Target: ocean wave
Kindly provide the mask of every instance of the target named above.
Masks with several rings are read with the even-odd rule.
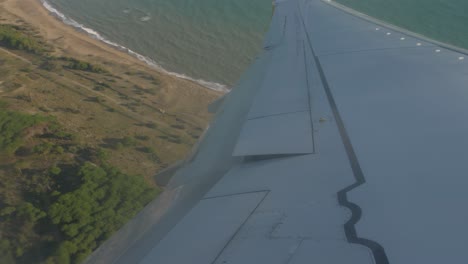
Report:
[[[66,16],[55,8],[48,2],[45,0],[40,0],[44,7],[53,15],[60,19],[65,24],[73,27],[86,33],[93,38],[103,42],[121,51],[127,52],[129,55],[133,56],[143,62],[155,69],[162,72],[175,77],[195,82],[207,88],[218,91],[223,92],[230,92],[226,85],[220,84],[215,82],[211,82],[200,79],[193,78],[184,74],[169,71],[160,66],[157,62],[150,58],[140,54],[128,48],[117,43],[111,41],[105,38],[94,30],[85,26]]]
[[[140,21],[145,22],[151,20],[151,17],[149,16],[143,16],[145,17],[141,17],[140,20]]]

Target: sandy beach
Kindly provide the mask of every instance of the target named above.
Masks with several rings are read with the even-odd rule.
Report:
[[[125,52],[119,50],[91,37],[87,34],[79,31],[72,27],[63,23],[51,14],[45,9],[40,0],[2,0],[0,4],[2,8],[2,17],[11,17],[11,19],[20,19],[37,28],[42,36],[56,47],[55,55],[66,55],[81,58],[108,65],[115,62],[114,67],[130,68],[143,68],[147,71],[154,71],[159,73],[160,77],[170,84],[171,88],[184,86],[184,90],[190,88],[192,91],[178,91],[191,94],[201,92],[216,96],[221,93],[209,90],[201,85],[191,81],[182,79],[157,70]]]
[[[92,55],[97,57],[115,61],[119,63],[130,64],[137,64],[145,66],[144,63],[97,40],[93,39],[84,33],[80,32],[69,26],[64,24],[56,18],[51,15],[43,6],[39,0],[5,0],[2,5],[6,11],[17,16],[28,23],[36,27],[40,30],[42,36],[47,40],[51,41],[60,48],[60,52],[66,53],[73,56],[87,56]]]

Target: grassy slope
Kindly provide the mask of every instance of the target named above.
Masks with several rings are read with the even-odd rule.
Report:
[[[124,65],[112,64],[100,58],[65,58],[51,43],[47,43],[28,25],[17,19],[14,26],[0,26],[1,32],[19,37],[40,50],[33,50],[1,41],[0,60],[0,144],[0,258],[7,263],[38,263],[46,261],[53,263],[79,262],[131,217],[158,193],[158,186],[153,180],[154,174],[185,155],[200,135],[210,116],[201,110],[216,94],[197,94],[181,96],[171,93],[174,84],[163,81],[159,78],[158,73],[139,67],[130,68]]]

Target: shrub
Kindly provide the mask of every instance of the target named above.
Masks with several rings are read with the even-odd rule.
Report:
[[[14,153],[22,144],[24,135],[23,131],[28,128],[33,126],[39,123],[47,121],[51,119],[36,115],[29,115],[16,112],[6,111],[0,111],[0,151],[4,151],[9,154]]]
[[[54,166],[50,168],[49,172],[53,175],[55,175],[55,176],[60,174],[61,173],[61,169],[59,167],[55,166]]]
[[[49,142],[45,142],[37,145],[33,148],[33,152],[37,154],[45,154],[50,153],[53,147],[53,144]]]
[[[106,73],[109,72],[100,66],[91,64],[91,63],[83,61],[81,61],[77,59],[69,57],[61,57],[58,59],[68,62],[68,63],[65,67],[73,70],[77,70],[90,72],[95,73]]]
[[[54,152],[58,154],[63,154],[64,152],[64,151],[63,147],[59,146],[55,146],[54,148]]]
[[[137,143],[136,139],[133,137],[127,136],[122,139],[122,144],[126,147],[128,147],[135,146]]]
[[[57,68],[57,63],[49,59],[46,59],[40,66],[41,69],[48,71],[55,71]]]
[[[145,141],[149,140],[149,136],[143,135],[139,135],[135,137],[136,139],[140,140]]]
[[[0,211],[0,216],[6,216],[11,214],[15,212],[17,210],[15,209],[17,208],[13,207],[9,206],[11,207],[6,207],[1,210]]]
[[[18,27],[11,25],[0,25],[0,44],[7,47],[12,49],[23,50],[28,52],[37,54],[41,54],[45,51],[43,47],[36,39],[32,37],[27,35],[18,29]]]
[[[122,149],[124,146],[121,142],[117,142],[114,146],[115,149],[118,150]]]

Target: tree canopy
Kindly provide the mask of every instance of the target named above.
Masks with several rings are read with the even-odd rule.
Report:
[[[53,224],[58,226],[67,239],[61,243],[57,250],[55,259],[61,261],[68,260],[78,260],[81,255],[86,256],[102,241],[106,239],[154,198],[157,191],[147,185],[142,177],[126,175],[111,167],[99,167],[87,161],[80,169],[78,174],[82,182],[81,186],[76,190],[60,196],[56,202],[50,207],[48,215]]]

